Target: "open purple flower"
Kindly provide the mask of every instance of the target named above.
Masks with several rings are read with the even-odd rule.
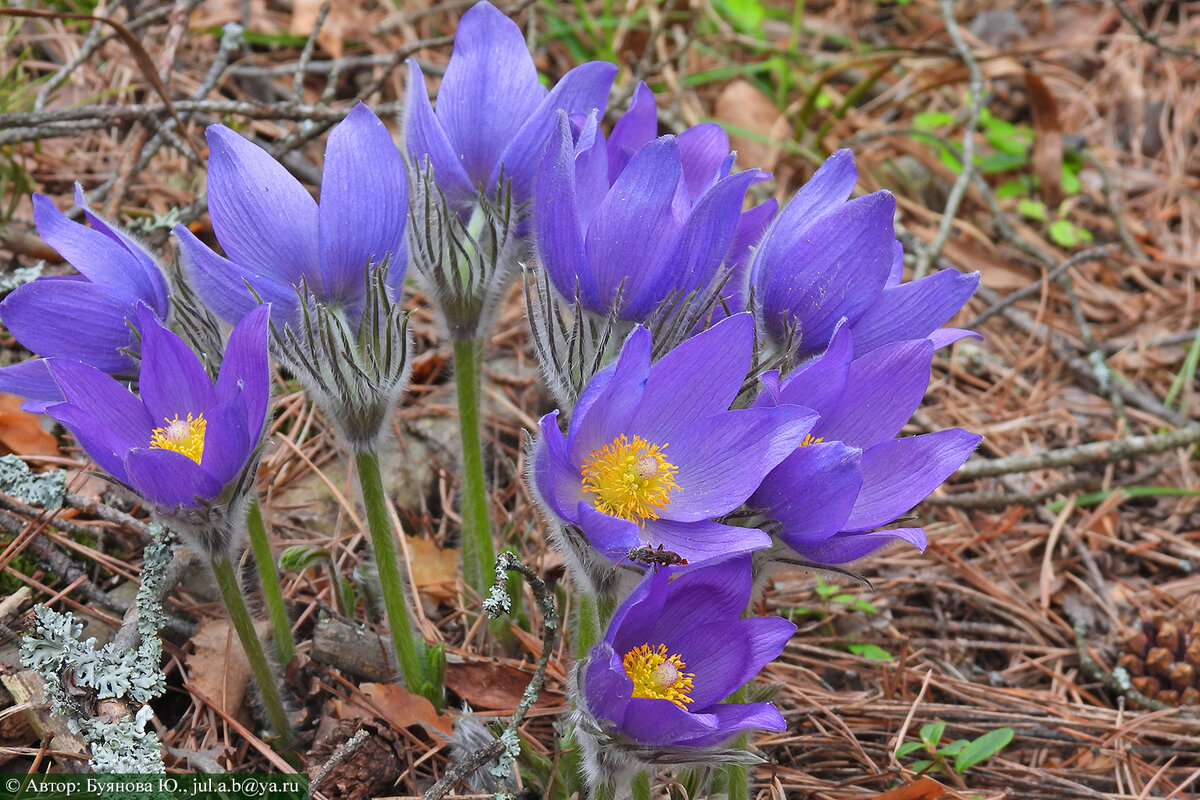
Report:
[[[28,398],[22,407],[33,412],[64,399],[46,365],[45,358],[58,357],[82,362],[111,375],[133,380],[139,371],[135,354],[138,347],[136,308],[141,302],[165,320],[170,308],[166,283],[154,258],[129,236],[90,210],[77,183],[74,197],[93,227],[70,221],[47,196],[33,194],[34,219],[39,235],[82,274],[39,278],[12,291],[0,305],[2,321],[24,347],[44,357],[0,369],[0,390]]]
[[[174,228],[184,266],[201,299],[221,318],[234,324],[262,301],[273,304],[275,320],[288,325],[295,321],[299,303],[297,288],[304,282],[312,296],[322,304],[343,310],[354,326],[365,297],[368,267],[386,264],[388,285],[398,295],[407,267],[405,231],[408,194],[403,159],[384,124],[361,102],[328,134],[320,203],[279,163],[259,147],[223,125],[211,125],[205,133],[211,150],[208,171],[208,203],[214,231],[227,257],[217,256],[184,226]]]
[[[513,199],[518,205],[531,198],[533,178],[560,111],[586,114],[596,108],[602,115],[617,66],[607,62],[588,62],[570,70],[551,91],[542,86],[522,32],[514,22],[488,2],[479,2],[463,15],[456,30],[453,52],[438,91],[436,114],[430,103],[421,70],[414,58],[407,61],[410,76],[405,123],[406,150],[421,169],[427,157],[437,182],[452,207],[464,211],[473,207],[481,190],[490,196],[498,191],[501,173],[512,182]]]
[[[222,497],[244,480],[259,444],[269,400],[270,382],[266,340],[269,306],[257,306],[233,329],[215,385],[194,352],[178,337],[161,324],[150,309],[140,305],[137,318],[143,332],[140,397],[95,367],[65,359],[50,359],[47,364],[67,401],[49,407],[46,412],[71,430],[82,447],[110,475],[169,515],[183,515],[230,500]]]
[[[767,177],[760,169],[729,174],[734,160],[725,135],[715,136],[716,126],[697,126],[677,136],[650,137],[656,123],[652,94],[642,86],[630,111],[620,119],[607,143],[591,116],[586,121],[561,118],[539,173],[533,215],[534,234],[539,260],[559,293],[571,301],[577,296],[585,309],[605,317],[615,311],[621,320],[642,321],[674,292],[681,297],[710,286],[722,266],[734,270],[747,260],[749,246],[758,240],[774,212],[773,202],[742,213],[746,191],[751,184]]]
[[[557,427],[557,411],[544,416],[532,466],[532,480],[548,511],[562,522],[580,528],[593,549],[612,563],[621,560],[635,546],[663,547],[695,564],[768,546],[770,538],[757,529],[732,526],[714,520],[740,507],[768,472],[794,450],[812,426],[814,414],[796,406],[729,410],[750,366],[754,327],[750,315],[741,313],[688,340],[651,365],[649,332],[639,326],[628,338],[616,362],[596,375],[576,404],[566,438]]]
[[[749,600],[752,582],[749,559],[741,557],[693,570],[672,579],[673,569],[665,568],[648,574],[616,611],[601,642],[593,647],[577,675],[587,755],[601,774],[620,770],[615,753],[646,763],[681,763],[723,760],[713,750],[738,734],[754,729],[783,730],[787,724],[771,703],[721,703],[758,673],[765,664],[777,657],[796,628],[790,621],[777,617],[741,618]]]
[[[955,314],[975,291],[980,276],[947,269],[906,284],[901,283],[902,249],[894,234],[895,199],[885,190],[847,201],[857,182],[857,170],[850,150],[840,150],[830,157],[792,199],[771,226],[756,253],[750,271],[750,282],[754,289],[756,311],[770,337],[781,343],[793,325],[799,337],[800,354],[821,353],[843,317],[854,331],[855,352],[860,355],[889,342],[928,337]]]
[[[747,503],[781,524],[778,539],[805,559],[820,564],[842,564],[861,558],[890,543],[903,540],[922,550],[926,542],[922,528],[877,529],[892,522],[925,498],[963,464],[983,437],[957,428],[908,437],[895,438],[923,399],[928,383],[935,344],[926,338],[890,343],[855,359],[853,337],[848,325],[839,327],[825,353],[781,379],[774,371],[763,376],[764,391],[755,403],[760,407],[794,404],[814,409],[820,417],[801,446],[766,477]]]

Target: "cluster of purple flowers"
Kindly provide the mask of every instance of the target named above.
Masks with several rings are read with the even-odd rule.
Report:
[[[607,593],[621,604],[576,671],[578,723],[594,771],[609,775],[620,757],[642,764],[712,760],[732,737],[751,728],[783,729],[784,718],[768,703],[722,703],[781,651],[795,627],[780,618],[743,618],[757,574],[770,564],[844,565],[897,542],[924,548],[921,527],[890,527],[962,465],[981,438],[960,428],[901,436],[927,390],[934,351],[970,333],[942,327],[974,293],[979,275],[945,271],[904,284],[892,195],[881,191],[850,199],[858,177],[849,151],[837,151],[780,211],[773,200],[746,209],[749,190],[770,176],[755,168],[736,172],[728,138],[716,124],[658,137],[655,97],[643,84],[606,138],[600,127],[615,66],[599,62],[576,67],[551,89],[542,87],[518,26],[485,1],[463,16],[434,110],[412,60],[403,151],[368,107],[355,106],[329,136],[319,202],[268,153],[223,125],[209,127],[208,207],[222,257],[182,226],[174,230],[188,280],[209,310],[234,327],[216,381],[189,346],[165,326],[172,312],[166,284],[148,251],[79,202],[92,227],[71,222],[44,197],[34,196],[37,229],[82,275],[40,279],[12,293],[0,306],[4,322],[41,359],[0,370],[0,389],[18,392],[73,430],[78,441],[115,479],[178,518],[244,502],[269,405],[268,339],[289,368],[309,364],[310,389],[332,395],[325,407],[353,443],[373,443],[403,383],[403,361],[380,356],[406,343],[378,330],[402,298],[413,230],[408,182],[425,173],[449,214],[471,240],[446,251],[475,252],[497,202],[519,208],[516,257],[531,257],[572,313],[607,319],[619,345],[569,406],[543,416],[532,452],[530,482],[581,591]],[[697,305],[678,345],[663,352],[662,309],[682,303]],[[38,321],[75,314],[86,307],[90,338]],[[345,341],[346,366],[303,345]],[[631,570],[645,574],[623,598],[614,576]],[[334,320],[312,329],[317,312]],[[761,370],[774,357],[782,369]]]

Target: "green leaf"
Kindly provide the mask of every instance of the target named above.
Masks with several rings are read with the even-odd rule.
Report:
[[[927,759],[923,759],[914,762],[911,767],[915,772],[920,773],[928,769],[933,762]]]
[[[896,753],[897,758],[905,756],[923,747],[923,743],[921,742],[910,741],[902,744],[897,748]]]
[[[1082,237],[1079,234],[1080,229],[1070,221],[1065,219],[1059,219],[1050,224],[1048,232],[1053,241],[1063,247],[1072,247],[1080,243]]]
[[[1030,192],[1031,188],[1030,183],[1027,176],[1022,175],[1015,179],[1006,181],[1000,184],[995,191],[995,195],[997,199],[1004,199],[1021,196]]]
[[[322,561],[330,561],[330,555],[324,548],[306,545],[295,545],[287,548],[281,552],[278,561],[279,568],[284,571],[301,571]]]
[[[946,725],[945,721],[939,721],[925,725],[919,730],[919,737],[926,746],[932,749],[936,747],[943,735]]]
[[[723,0],[718,7],[733,23],[735,27],[748,32],[756,32],[760,30],[762,22],[765,16],[765,11],[761,0]]]
[[[870,602],[862,598],[856,598],[853,604],[853,607],[869,615],[878,614],[878,609]]]
[[[1061,186],[1064,193],[1068,195],[1075,195],[1081,193],[1081,184],[1077,174],[1079,168],[1073,168],[1069,165],[1064,163],[1062,171],[1061,182]]]
[[[1048,212],[1045,203],[1041,201],[1026,198],[1018,201],[1017,208],[1018,212],[1024,216],[1034,220],[1043,221],[1047,219]]]
[[[944,746],[938,750],[938,755],[944,757],[958,754],[964,748],[970,744],[969,740],[961,739],[957,739]]]
[[[955,116],[949,112],[939,111],[920,112],[913,117],[913,126],[922,130],[932,130],[952,124],[955,120]]]
[[[852,653],[860,656],[869,660],[886,661],[890,661],[894,660],[894,656],[889,652],[872,643],[846,643],[847,649]]]
[[[961,774],[966,770],[975,765],[996,754],[1010,743],[1015,735],[1012,728],[1005,727],[988,732],[971,742],[959,752],[955,759],[954,768],[957,773]]]
[[[1027,165],[1029,157],[1024,153],[1017,154],[1002,152],[995,152],[976,159],[976,163],[980,171],[984,174],[993,174],[1016,170]]]

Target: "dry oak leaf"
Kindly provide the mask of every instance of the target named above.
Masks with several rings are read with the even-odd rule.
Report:
[[[338,715],[344,719],[368,719],[379,716],[398,731],[419,724],[432,733],[440,734],[444,739],[453,733],[453,718],[450,714],[439,715],[430,701],[426,698],[412,693],[398,684],[365,683],[358,686],[365,699],[365,703],[360,700],[336,701]]]
[[[56,455],[58,451],[58,443],[55,437],[41,427],[41,415],[29,413],[20,409],[22,398],[9,394],[0,394],[0,442],[8,451],[17,455]]]

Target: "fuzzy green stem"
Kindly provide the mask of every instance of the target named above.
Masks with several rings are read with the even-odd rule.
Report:
[[[592,787],[590,795],[590,800],[616,800],[616,788],[614,783],[610,781],[604,781]]]
[[[464,581],[478,596],[486,598],[492,583],[495,554],[488,505],[482,448],[480,418],[482,363],[480,342],[473,339],[458,339],[453,344],[455,377],[458,403],[460,436],[462,447],[462,476],[463,484],[461,505],[462,531],[462,556]]]
[[[404,682],[409,691],[427,696],[437,708],[442,708],[441,687],[429,684],[424,663],[424,642],[413,635],[404,583],[398,561],[394,535],[387,510],[388,501],[383,487],[378,456],[374,449],[356,452],[356,465],[388,623]]]
[[[577,596],[577,608],[572,620],[574,624],[573,636],[574,654],[576,660],[585,658],[592,647],[599,642],[602,636],[599,601],[596,597],[580,592]]]
[[[727,794],[728,800],[749,800],[749,767],[744,764],[729,764],[724,769],[727,781]],[[741,687],[728,698],[729,702],[744,703],[747,699],[746,687]],[[747,749],[749,742],[749,736],[741,735],[734,740],[732,746],[739,749]]]
[[[295,643],[278,573],[259,504],[256,498],[250,505],[247,517],[247,527],[252,550],[261,583],[266,609],[272,625],[275,654],[281,665],[286,666],[291,660],[295,652]]]
[[[233,564],[227,555],[216,555],[211,562],[218,586],[237,635],[249,662],[250,667],[266,710],[270,726],[278,739],[277,749],[284,750],[290,749],[297,741],[286,712],[275,676],[254,626],[250,613],[245,603]]]
[[[632,800],[652,800],[651,787],[651,781],[649,773],[645,771],[640,771],[633,777],[631,788]]]

